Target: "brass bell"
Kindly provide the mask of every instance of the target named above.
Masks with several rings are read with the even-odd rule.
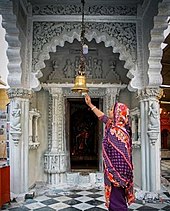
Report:
[[[86,79],[85,75],[77,75],[75,79],[74,87],[71,89],[73,92],[77,92],[81,94],[83,93],[87,93],[89,91],[87,87],[86,86]]]

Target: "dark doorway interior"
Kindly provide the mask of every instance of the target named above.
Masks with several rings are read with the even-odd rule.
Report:
[[[98,138],[99,126],[98,119],[85,103],[83,99],[69,99],[70,105],[70,151],[71,169],[74,170],[87,169],[98,170]],[[98,108],[99,104],[99,99],[92,99],[93,104],[97,106]]]

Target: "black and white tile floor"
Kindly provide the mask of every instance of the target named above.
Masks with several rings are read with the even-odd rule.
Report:
[[[53,210],[60,211],[102,211],[107,210],[104,204],[104,195],[102,190],[97,188],[92,188],[94,189],[80,190],[68,190],[70,191],[56,190],[52,192],[54,193],[49,194],[45,194],[41,196],[36,197],[32,199],[28,199],[23,202],[11,202],[11,204],[5,204],[2,208],[2,210],[19,211],[27,211],[31,210],[36,211],[55,211]],[[143,211],[141,210],[155,211],[153,210],[165,211],[169,210],[170,211],[170,201],[167,196],[167,198],[163,203],[159,202],[153,203],[146,203],[144,206],[141,201],[137,201],[130,206],[129,209],[134,211],[137,210]],[[120,211],[122,210],[117,210]]]
[[[168,180],[170,183],[170,160],[161,160],[161,170],[162,176]]]
[[[49,191],[49,189],[40,190],[38,196],[32,199],[28,199],[24,201],[16,197],[16,202],[12,202],[9,204],[5,204],[2,208],[2,210],[7,211],[27,211],[31,210],[36,211],[89,211],[103,211],[107,210],[104,204],[104,191],[99,188],[88,189],[84,188],[83,190],[68,190],[54,189]],[[162,201],[153,201],[156,203],[147,203],[143,204],[142,201],[137,200],[129,207],[129,211],[157,211],[170,211],[170,185],[167,191],[162,193],[161,198],[162,196]],[[162,175],[170,181],[170,160],[161,160],[161,169]],[[116,211],[121,211],[120,209]]]

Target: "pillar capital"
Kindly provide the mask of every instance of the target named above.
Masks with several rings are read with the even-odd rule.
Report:
[[[145,100],[153,98],[156,98],[158,100],[162,97],[163,93],[163,89],[159,88],[146,88],[138,91],[138,96],[140,99],[141,100]]]
[[[30,99],[32,96],[32,90],[28,89],[20,88],[10,88],[9,90],[8,88],[7,94],[8,92],[8,96],[10,99],[17,98],[23,98]]]

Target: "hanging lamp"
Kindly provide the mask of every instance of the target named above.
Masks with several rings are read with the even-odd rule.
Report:
[[[80,62],[78,72],[75,79],[73,88],[71,90],[74,92],[81,93],[79,94],[84,94],[88,92],[89,90],[86,85],[85,67],[86,65],[85,58],[84,54],[87,54],[88,52],[88,47],[84,42],[85,29],[84,20],[84,4],[85,4],[84,0],[81,0],[82,6],[82,21],[81,25],[82,23],[81,32],[81,45],[80,58]]]

